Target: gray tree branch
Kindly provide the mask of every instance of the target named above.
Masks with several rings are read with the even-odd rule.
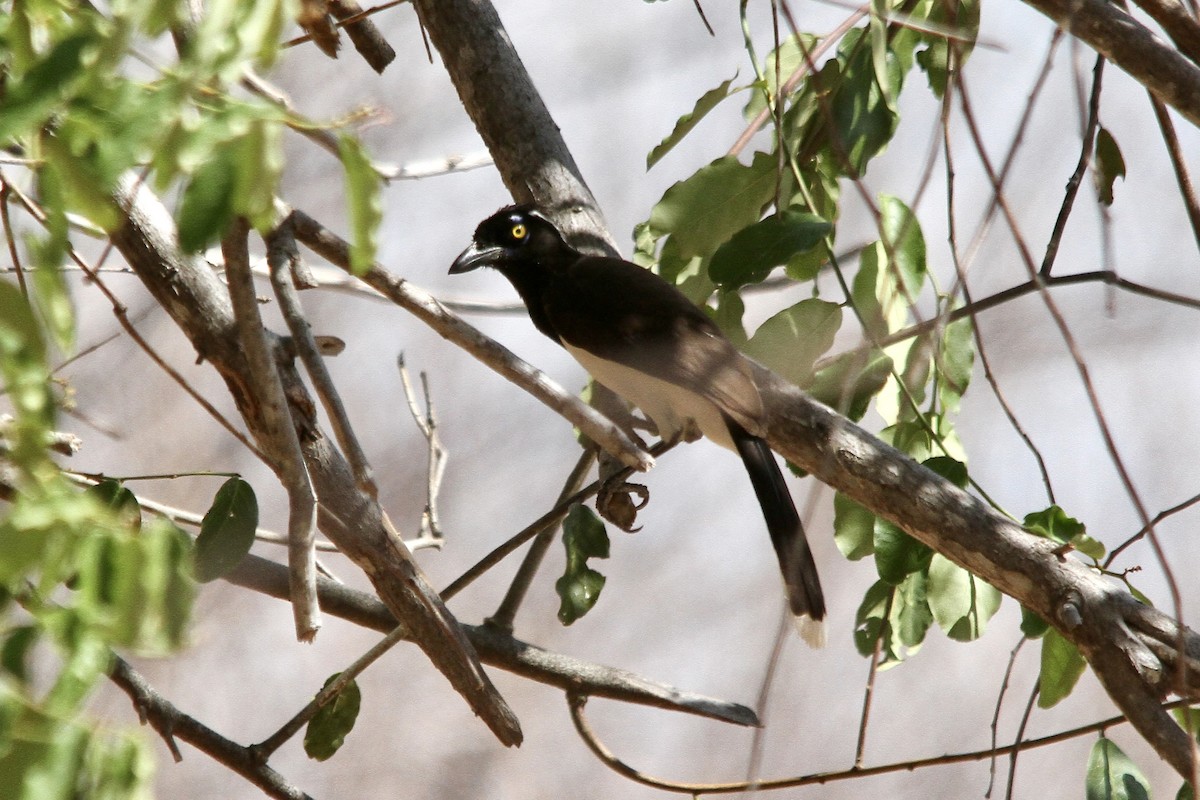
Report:
[[[1080,649],[1113,699],[1144,738],[1186,779],[1193,775],[1191,738],[1161,708],[1157,700],[1169,690],[1188,697],[1199,684],[1200,638],[1160,612],[1140,605],[1125,589],[1073,559],[1057,554],[1055,544],[1031,534],[979,501],[761,367],[757,376],[768,414],[768,438],[773,448],[796,464],[1040,614]],[[493,155],[505,183],[519,200],[532,199],[556,212],[578,202],[585,185],[488,0],[416,0],[464,104]],[[1117,5],[1098,0],[1029,0],[1030,4],[1099,51],[1194,123],[1200,125],[1200,68],[1160,40]],[[580,238],[577,218],[556,216]],[[599,229],[591,234],[591,241],[611,240]]]
[[[519,722],[484,672],[469,641],[428,583],[376,500],[357,486],[352,470],[318,424],[314,404],[292,362],[277,357],[278,372],[307,469],[319,502],[319,525],[328,538],[365,572],[394,616],[412,630],[413,639],[505,745],[514,745],[521,741]],[[122,226],[112,234],[111,240],[154,297],[190,339],[201,359],[209,361],[224,379],[248,429],[260,443],[270,434],[236,327],[228,291],[200,259],[187,257],[179,251],[173,220],[158,199],[132,175],[123,180],[116,199],[125,216]],[[268,335],[277,356],[280,350],[277,336]]]
[[[747,706],[704,696],[645,679],[625,670],[604,666],[547,650],[517,639],[494,626],[463,625],[464,629],[485,663],[562,690],[701,716],[719,721],[751,726],[759,724],[755,712]],[[323,610],[361,626],[385,633],[392,631],[398,623],[388,608],[375,597],[319,576],[318,591]],[[287,572],[284,565],[250,554],[224,580],[284,600],[288,599]]]

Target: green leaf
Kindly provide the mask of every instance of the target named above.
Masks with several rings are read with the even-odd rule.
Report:
[[[703,94],[696,102],[692,111],[679,118],[672,132],[650,151],[647,157],[646,168],[650,169],[690,132],[705,116],[723,100],[732,94],[729,88],[734,78],[725,81],[719,86]]]
[[[1067,640],[1055,629],[1049,628],[1042,640],[1038,706],[1042,708],[1051,708],[1070,694],[1086,668],[1086,661],[1075,646]]]
[[[258,525],[258,507],[256,497],[250,485],[236,476],[226,481],[216,494],[212,505],[203,518],[200,532],[196,539],[194,555],[196,579],[202,582],[209,582],[226,574],[238,565],[251,548]]]
[[[1001,595],[997,589],[935,552],[932,558],[928,572],[927,596],[934,619],[950,638],[960,641],[970,641],[982,635],[988,622],[998,609],[1001,602]]]
[[[736,289],[747,284],[758,283],[765,279],[774,268],[788,262],[793,256],[810,251],[819,246],[832,227],[828,222],[812,214],[792,209],[785,209],[782,213],[774,214],[739,231],[715,251],[709,265],[709,275],[717,283],[728,289]]]
[[[933,552],[931,548],[915,539],[890,522],[883,520],[877,520],[874,526],[874,546],[876,566],[880,578],[892,585],[898,585],[911,573],[923,571],[928,568]]]
[[[246,217],[256,230],[265,233],[274,227],[276,219],[275,208],[275,197],[283,167],[282,136],[282,126],[273,120],[260,118],[253,120],[246,134],[235,144],[237,165],[234,197],[236,201],[236,212]]]
[[[856,615],[855,644],[859,654],[871,656],[878,645],[880,652],[879,669],[886,669],[898,664],[918,651],[932,620],[926,600],[926,579],[922,573],[912,573],[898,587],[881,580],[868,589]]]
[[[346,190],[351,231],[350,264],[352,273],[360,277],[374,266],[377,248],[377,232],[382,219],[381,181],[360,141],[344,134],[339,139],[339,153],[346,176]]]
[[[605,576],[587,566],[588,558],[609,558],[609,541],[603,522],[588,507],[578,504],[572,507],[563,525],[563,540],[567,558],[566,568],[563,575],[556,581],[555,588],[561,600],[558,615],[561,624],[569,625],[583,616],[595,605],[605,582]]]
[[[922,70],[926,72],[930,88],[939,99],[944,96],[950,73],[950,51],[955,51],[954,69],[961,71],[973,49],[978,33],[980,21],[980,3],[976,0],[931,0],[919,4],[912,14],[913,21],[920,21],[924,17],[927,29],[919,37],[930,45],[916,55],[916,59]],[[923,27],[918,23],[915,28]]]
[[[724,156],[703,167],[690,177],[671,186],[651,211],[649,226],[659,235],[670,234],[677,245],[679,257],[686,259],[709,255],[737,232],[757,221],[774,194],[776,165],[774,157],[766,153],[758,152],[749,166],[743,165],[733,156]]]
[[[29,658],[32,647],[39,641],[40,632],[37,627],[29,625],[15,627],[7,633],[0,648],[0,667],[17,681],[23,684],[28,682],[30,676],[29,663]]]
[[[1056,505],[1052,505],[1046,509],[1026,515],[1023,523],[1025,528],[1035,534],[1072,547],[1082,553],[1096,560],[1102,559],[1107,551],[1104,545],[1086,534],[1086,525],[1076,519],[1068,516],[1062,508]]]
[[[73,84],[86,75],[84,51],[94,40],[94,34],[87,32],[68,36],[55,44],[20,79],[7,81],[0,103],[0,141],[27,134],[44,123],[70,92]]]
[[[223,235],[234,216],[236,203],[235,192],[238,181],[233,149],[229,147],[215,148],[208,160],[199,167],[184,189],[178,213],[179,239],[181,249],[190,253],[199,252]]]
[[[356,681],[350,680],[338,694],[324,705],[308,723],[304,739],[304,748],[307,755],[314,760],[323,761],[333,756],[344,743],[346,737],[355,725],[361,704],[361,692]],[[335,673],[326,680],[323,689],[331,684],[341,673]]]
[[[766,106],[766,97],[774,95],[777,91],[775,79],[777,72],[785,83],[794,72],[806,63],[806,53],[811,54],[818,43],[818,38],[811,33],[802,33],[790,36],[768,55],[763,66],[762,73],[767,82],[764,88],[761,83],[755,86],[744,112],[746,119],[754,119]],[[804,85],[802,81],[796,93],[803,91]],[[775,64],[778,59],[778,71]]]
[[[967,469],[963,463],[949,456],[933,456],[923,461],[922,465],[961,488],[965,488],[968,484],[969,480]]]
[[[817,371],[806,391],[817,400],[839,411],[852,420],[859,420],[865,414],[871,399],[877,395],[892,374],[893,360],[883,351],[876,350],[864,353],[845,353]]]
[[[141,508],[134,493],[118,480],[105,479],[87,489],[84,493],[94,498],[102,505],[111,510],[119,520],[128,525],[130,529],[136,531],[141,529]]]
[[[908,206],[901,199],[887,195],[880,195],[879,200],[881,239],[888,253],[890,268],[897,272],[901,280],[903,296],[916,300],[926,279],[926,245],[919,222]]]
[[[886,53],[886,83],[879,81],[872,49],[861,42],[862,29],[855,29],[846,35],[839,50],[839,60],[844,60],[840,82],[829,101],[834,123],[833,140],[829,147],[832,157],[851,177],[863,177],[870,160],[880,153],[893,136],[899,120],[893,106],[904,81],[900,63],[893,53]]]
[[[1024,635],[1032,639],[1041,638],[1050,628],[1047,622],[1037,614],[1022,606],[1021,609],[1021,618],[1020,629]]]
[[[1176,800],[1195,800],[1195,796],[1194,791],[1190,783],[1185,782],[1181,786],[1176,795]]]
[[[1100,203],[1110,207],[1114,199],[1113,189],[1116,178],[1126,178],[1126,166],[1120,148],[1112,134],[1105,127],[1100,127],[1096,135],[1095,148],[1095,161],[1093,175]]]
[[[1088,762],[1085,783],[1085,795],[1088,800],[1150,800],[1150,786],[1145,776],[1120,748],[1108,738],[1101,736],[1093,747]]]
[[[859,560],[874,553],[874,529],[876,518],[872,512],[840,492],[834,495],[834,534],[835,542],[841,553],[849,560]]]
[[[760,361],[794,384],[802,386],[809,384],[813,377],[813,366],[817,359],[831,347],[842,320],[842,308],[837,304],[813,298],[809,298],[781,311],[762,323],[745,345],[746,354]]]
[[[945,327],[937,355],[937,365],[939,381],[939,397],[946,412],[951,413],[956,412],[972,378],[975,352],[972,320],[968,317],[951,323]]]

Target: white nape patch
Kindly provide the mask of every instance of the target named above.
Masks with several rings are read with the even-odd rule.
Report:
[[[805,615],[792,617],[797,630],[802,639],[811,647],[815,649],[823,648],[826,643],[826,635],[824,623]]]
[[[720,411],[714,403],[698,393],[632,368],[600,357],[564,342],[564,347],[587,371],[593,378],[624,399],[640,409],[654,422],[664,440],[670,439],[684,429],[688,420],[693,420],[703,435],[715,443],[730,450],[736,450]]]

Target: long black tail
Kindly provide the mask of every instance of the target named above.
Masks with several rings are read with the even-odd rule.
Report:
[[[778,558],[787,593],[790,609],[798,617],[806,616],[819,623],[825,616],[826,609],[817,569],[798,514],[780,468],[772,451],[764,440],[751,434],[727,416],[726,423],[737,450],[743,461],[762,509],[770,537]]]

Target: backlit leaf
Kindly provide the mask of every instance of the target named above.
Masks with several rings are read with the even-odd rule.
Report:
[[[1054,629],[1049,627],[1042,641],[1038,704],[1042,708],[1051,708],[1070,694],[1086,668],[1086,661],[1075,646]]]
[[[586,506],[579,504],[572,507],[563,525],[563,543],[566,550],[567,563],[564,573],[556,582],[555,587],[561,601],[558,616],[563,625],[569,625],[586,614],[595,605],[605,582],[603,575],[587,566],[588,558],[609,558],[609,542],[604,523]]]
[[[339,138],[339,153],[345,173],[348,209],[351,231],[350,263],[352,272],[356,275],[365,274],[374,265],[377,248],[377,234],[382,218],[381,181],[360,141],[352,137],[344,135]]]
[[[1085,783],[1085,800],[1150,800],[1150,786],[1144,774],[1122,750],[1108,738],[1101,736],[1093,747],[1088,762]]]
[[[960,641],[970,641],[982,635],[988,622],[998,609],[1001,602],[1001,593],[989,584],[935,552],[932,558],[928,572],[927,597],[934,619],[950,638]]]
[[[216,494],[212,505],[203,518],[200,532],[196,540],[194,553],[196,579],[202,582],[211,581],[224,575],[234,568],[251,549],[258,524],[258,506],[253,490],[247,482],[235,477],[226,481]]]
[[[728,289],[735,289],[747,284],[758,283],[765,279],[773,269],[786,263],[795,256],[816,249],[832,227],[828,222],[812,214],[791,209],[786,210],[763,219],[738,232],[716,250],[709,264],[709,275],[717,283]]]
[[[650,169],[690,132],[705,116],[723,100],[731,94],[730,87],[734,78],[725,81],[719,86],[703,94],[696,102],[691,112],[680,117],[671,133],[652,149],[647,157],[646,168]]]
[[[355,680],[350,680],[336,696],[325,704],[308,723],[304,738],[305,753],[314,760],[323,761],[333,756],[344,743],[346,736],[352,731],[361,707],[361,692]],[[328,678],[322,688],[328,687],[341,673],[336,673]]]

